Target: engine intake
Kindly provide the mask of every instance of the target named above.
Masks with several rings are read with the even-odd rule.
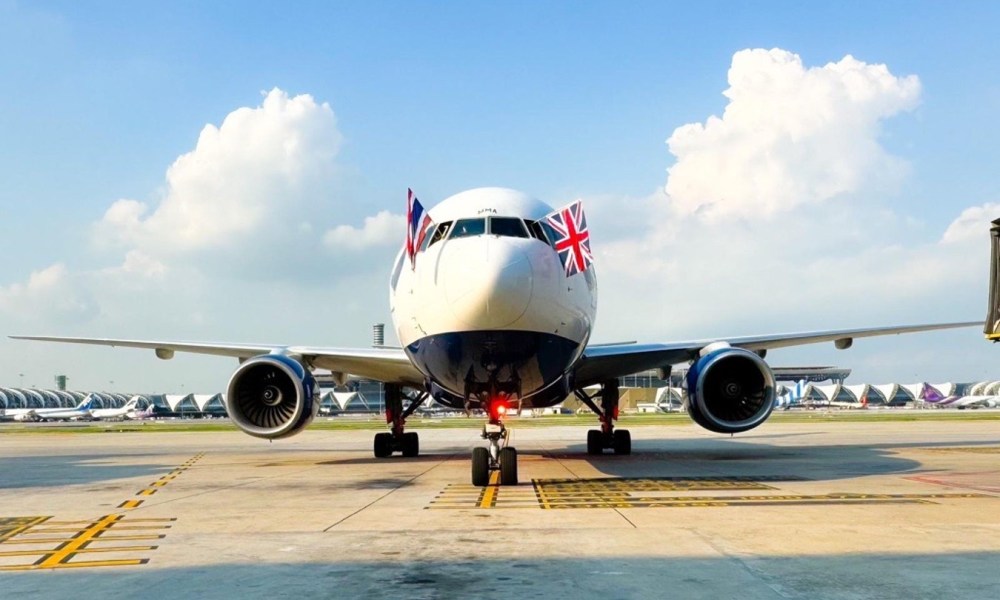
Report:
[[[251,435],[267,439],[283,438],[296,434],[312,421],[318,411],[319,405],[314,378],[304,366],[290,357],[281,355],[264,355],[247,360],[234,373],[229,382],[226,403],[228,415],[241,430]]]
[[[693,420],[706,429],[719,433],[737,433],[752,429],[763,423],[771,414],[775,398],[775,385],[772,371],[760,356],[751,351],[726,345],[707,353],[696,361],[689,370],[687,376],[689,398],[688,411]]]

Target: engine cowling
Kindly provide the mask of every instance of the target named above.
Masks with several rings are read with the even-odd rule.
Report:
[[[737,433],[752,429],[763,423],[771,414],[775,398],[775,385],[772,371],[760,356],[751,351],[722,344],[713,348],[709,347],[688,371],[687,378],[689,399],[688,412],[694,421],[708,430],[719,433]]]
[[[241,364],[231,377],[225,402],[229,417],[243,431],[253,436],[269,439],[288,437],[297,433],[310,423],[318,412],[319,404],[315,379],[301,363],[287,356],[274,354],[259,356],[248,360]]]

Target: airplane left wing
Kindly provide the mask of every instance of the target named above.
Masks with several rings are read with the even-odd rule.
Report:
[[[229,344],[92,338],[41,336],[9,336],[13,339],[147,349],[154,350],[158,357],[164,359],[172,358],[175,352],[184,352],[237,358],[241,361],[264,354],[278,353],[302,357],[303,361],[316,368],[327,369],[335,373],[373,379],[381,382],[421,385],[424,378],[408,359],[401,348],[351,348],[273,345],[259,344]]]
[[[967,327],[982,327],[982,321],[853,329],[708,339],[662,344],[608,345],[591,345],[586,348],[574,371],[576,385],[583,387],[645,370],[663,368],[696,358],[700,350],[712,343],[725,342],[732,346],[758,352],[779,348],[833,341],[842,349],[850,347],[855,338],[872,337]]]

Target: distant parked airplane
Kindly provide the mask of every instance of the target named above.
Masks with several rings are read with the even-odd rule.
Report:
[[[93,396],[87,396],[80,404],[73,408],[43,408],[21,409],[7,409],[5,416],[16,421],[70,420],[79,419],[85,420],[93,418],[91,411],[93,403]]]
[[[97,409],[92,409],[91,414],[93,418],[102,420],[123,419],[127,419],[131,418],[131,414],[135,414],[138,403],[138,397],[133,397],[123,406],[119,408]]]
[[[926,382],[922,386],[919,398],[925,402],[934,406],[942,408],[977,408],[998,406],[997,397],[993,396],[945,396],[938,390]]]
[[[802,406],[808,384],[807,380],[803,379],[798,381],[794,386],[787,388],[783,394],[777,396],[775,400],[775,408],[779,408],[785,410],[797,406]]]

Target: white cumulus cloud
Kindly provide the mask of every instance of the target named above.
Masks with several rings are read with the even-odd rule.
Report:
[[[890,183],[906,166],[886,152],[878,142],[879,121],[917,106],[921,88],[917,76],[895,77],[884,64],[867,64],[850,56],[821,67],[805,67],[798,55],[779,49],[750,49],[735,53],[728,74],[729,88],[723,93],[729,100],[722,117],[711,116],[703,123],[692,123],[677,128],[666,142],[677,163],[670,167],[666,188],[674,210],[683,215],[697,214],[712,220],[729,217],[752,218],[779,214],[799,206],[815,204],[857,191],[877,180]]]
[[[986,203],[982,205],[967,208],[951,223],[942,236],[942,241],[951,244],[965,242],[971,240],[986,240],[988,235],[988,225],[991,221],[1000,218],[1000,203]]]
[[[33,272],[25,283],[14,283],[0,288],[0,309],[11,316],[34,321],[63,323],[88,320],[97,315],[98,306],[85,286],[80,286],[64,264],[57,263],[43,269]]]
[[[324,234],[324,243],[331,248],[340,248],[357,251],[377,246],[394,245],[401,245],[405,235],[405,217],[383,210],[373,216],[366,217],[362,227],[358,228],[348,225],[339,225]]]
[[[126,198],[112,204],[96,227],[96,237],[105,245],[110,241],[131,250],[151,262],[167,264],[176,260],[195,264],[207,270],[266,271],[321,247],[322,241],[312,222],[328,223],[358,210],[347,201],[336,196],[336,182],[339,171],[335,160],[343,141],[330,105],[316,102],[310,95],[291,96],[278,88],[265,94],[261,106],[240,108],[230,113],[218,127],[210,124],[203,128],[193,150],[178,157],[167,170],[164,191],[158,202],[148,203]]]

